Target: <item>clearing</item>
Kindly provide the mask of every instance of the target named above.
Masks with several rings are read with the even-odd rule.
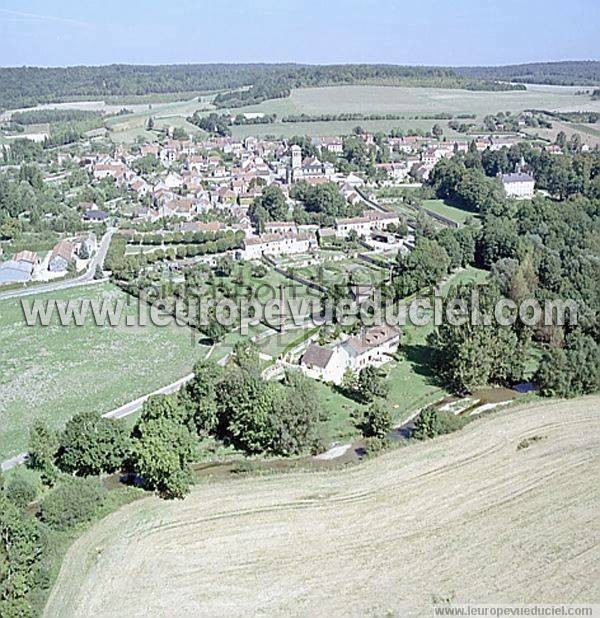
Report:
[[[75,543],[68,554],[45,612],[47,616],[118,616],[279,615],[283,616],[360,615],[407,615],[410,608],[430,617],[432,602],[543,603],[597,603],[600,596],[600,575],[598,562],[600,491],[600,396],[568,401],[540,402],[499,412],[471,424],[459,433],[405,447],[348,469],[250,477],[198,485],[184,502],[167,503],[151,497],[125,507],[98,524]]]

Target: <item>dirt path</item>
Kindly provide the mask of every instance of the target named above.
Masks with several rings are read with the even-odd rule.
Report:
[[[423,615],[431,615],[431,599],[442,597],[459,602],[599,602],[600,574],[597,557],[600,544],[600,396],[573,401],[538,404],[507,410],[469,425],[462,432],[398,450],[374,460],[342,470],[262,476],[202,484],[184,502],[166,503],[150,497],[113,514],[76,542],[69,553],[47,608],[46,616],[230,616],[265,615],[306,616],[406,614],[407,607],[416,607]],[[524,438],[541,437],[524,448]]]

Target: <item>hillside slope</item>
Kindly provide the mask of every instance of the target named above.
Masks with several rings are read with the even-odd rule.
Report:
[[[284,615],[406,615],[409,606],[425,614],[434,598],[449,598],[457,602],[600,602],[600,576],[597,559],[600,540],[600,396],[565,402],[541,403],[498,413],[468,426],[463,432],[399,450],[350,469],[324,473],[303,473],[242,479],[198,486],[184,503],[165,503],[153,498],[131,505],[103,521],[76,543],[68,555],[46,611],[48,616],[103,616]],[[534,436],[540,437],[524,449],[519,443]]]

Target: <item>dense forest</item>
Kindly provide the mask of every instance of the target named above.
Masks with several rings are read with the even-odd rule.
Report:
[[[569,154],[555,156],[533,150],[527,143],[507,149],[478,153],[475,149],[437,164],[430,177],[429,186],[438,196],[479,214],[481,227],[466,226],[455,230],[425,230],[411,254],[399,260],[392,290],[400,297],[438,281],[453,267],[474,264],[491,272],[491,278],[485,286],[480,286],[481,300],[480,310],[490,316],[499,298],[507,298],[518,303],[530,298],[542,302],[571,299],[577,303],[578,321],[564,324],[529,324],[519,318],[512,326],[496,325],[492,327],[464,324],[458,327],[443,323],[430,337],[434,365],[442,382],[457,392],[467,392],[478,386],[491,383],[512,385],[525,377],[525,360],[532,345],[544,351],[534,380],[544,396],[576,396],[600,389],[600,359],[598,307],[600,302],[600,273],[598,260],[600,171],[597,155],[578,152],[577,144],[569,144]],[[553,197],[538,195],[533,200],[518,202],[507,200],[496,174],[510,168],[523,159],[536,178],[537,186],[549,192]],[[469,299],[473,286],[459,286],[449,297]]]
[[[102,118],[102,112],[90,110],[66,109],[41,109],[39,110],[31,110],[16,112],[11,115],[11,121],[15,123],[23,125],[64,122],[74,122]]]
[[[287,97],[293,87],[362,83],[399,83],[416,86],[436,86],[480,90],[523,88],[519,85],[504,84],[457,74],[453,69],[438,67],[413,67],[390,65],[350,65],[306,66],[294,64],[203,64],[199,65],[131,65],[83,66],[59,68],[17,67],[0,68],[0,108],[7,109],[68,100],[115,96],[145,95],[151,93],[195,92],[202,91],[230,91],[217,96],[216,104],[221,107],[231,107],[257,103],[270,98]]]
[[[456,74],[473,79],[494,80],[522,83],[533,83],[559,85],[593,86],[600,84],[600,61],[562,61],[558,62],[543,62],[492,67],[458,67],[454,69]]]

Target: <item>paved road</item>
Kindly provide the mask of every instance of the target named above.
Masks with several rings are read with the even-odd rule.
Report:
[[[92,283],[99,280],[94,280],[95,271],[98,265],[102,267],[109,247],[111,238],[115,231],[115,228],[110,228],[101,239],[98,250],[91,260],[87,270],[84,274],[72,279],[59,281],[52,283],[37,285],[21,289],[8,291],[0,294],[0,300],[12,298],[23,297],[30,295],[56,291],[64,289]]]

